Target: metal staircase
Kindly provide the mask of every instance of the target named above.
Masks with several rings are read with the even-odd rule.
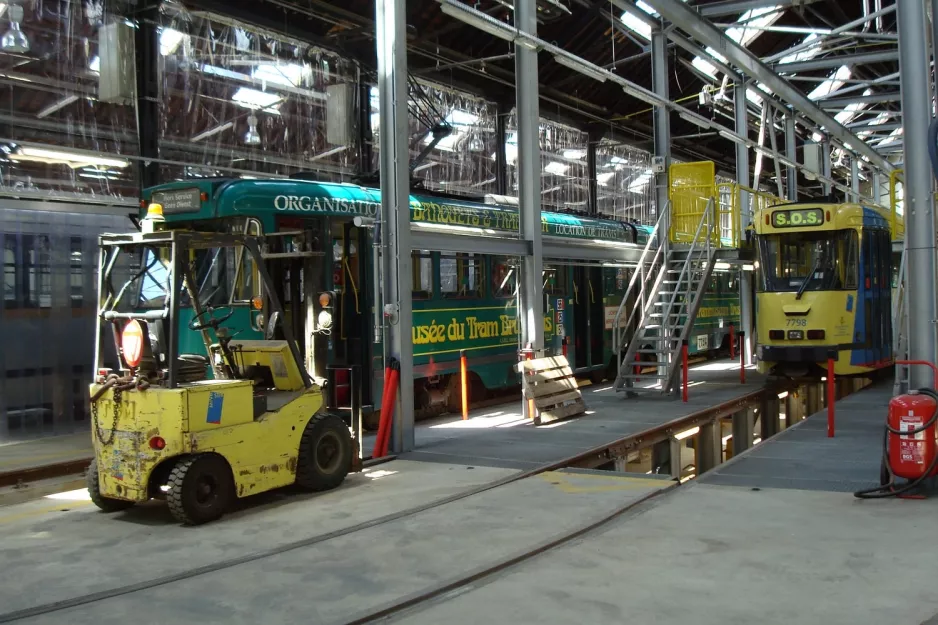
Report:
[[[719,243],[720,226],[714,200],[710,198],[693,235],[679,244],[672,244],[665,230],[671,206],[667,204],[649,238],[617,312],[613,326],[614,349],[618,354],[618,372],[614,388],[632,394],[644,391],[666,394],[678,388],[682,343],[689,335],[714,266],[715,252],[714,242]],[[635,371],[637,355],[647,366],[652,355],[657,365],[656,374],[648,375]],[[639,387],[637,383],[650,380],[657,381],[656,385]]]
[[[903,246],[898,277],[898,283],[892,305],[893,356],[895,360],[904,360],[909,358],[908,311],[906,305],[906,248]],[[905,365],[896,365],[895,370],[894,387],[893,394],[897,395],[908,392],[909,386],[909,367]]]

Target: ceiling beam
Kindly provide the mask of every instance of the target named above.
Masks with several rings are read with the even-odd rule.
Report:
[[[898,61],[898,49],[875,52],[846,55],[840,55],[808,60],[774,64],[774,69],[779,72],[788,73],[795,73],[834,68],[844,65],[848,66]]]
[[[738,15],[750,10],[778,6],[785,8],[796,6],[803,6],[820,0],[723,0],[725,1],[701,5],[694,7],[701,16],[709,17],[731,15],[735,14]]]
[[[893,102],[898,102],[900,99],[900,92],[892,92],[888,93],[876,93],[869,95],[860,95],[853,97],[845,97],[825,99],[822,103],[822,109],[841,110],[846,106],[857,103],[870,104]]]
[[[709,21],[703,19],[680,0],[645,0],[654,8],[672,23],[686,31],[703,44],[711,47],[729,61],[735,64],[751,77],[762,83],[778,96],[821,127],[834,138],[844,143],[848,143],[858,152],[868,157],[873,164],[884,172],[891,172],[893,167],[889,162],[830,115],[819,107],[796,88],[748,50],[727,37]]]

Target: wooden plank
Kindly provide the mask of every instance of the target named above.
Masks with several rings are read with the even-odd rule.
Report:
[[[580,400],[577,402],[567,406],[563,406],[550,410],[541,412],[538,416],[537,423],[539,425],[545,424],[581,414],[586,411],[586,405]]]
[[[578,390],[544,397],[534,397],[535,404],[539,409],[545,407],[556,406],[570,400],[581,400],[582,396]]]
[[[570,377],[574,375],[570,367],[563,367],[565,368],[533,372],[528,372],[524,374],[524,380],[536,382],[541,382]]]
[[[519,363],[519,370],[546,370],[560,368],[570,366],[565,356],[560,356],[558,357],[552,357],[526,360]]]
[[[564,392],[570,390],[577,390],[578,388],[575,378],[566,378],[552,382],[544,382],[537,384],[527,384],[528,394],[537,397]]]

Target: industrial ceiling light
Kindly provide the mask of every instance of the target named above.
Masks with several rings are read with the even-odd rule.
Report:
[[[249,128],[245,136],[244,141],[246,145],[258,145],[262,142],[257,129],[258,118],[252,113],[248,118]]]
[[[481,138],[477,136],[473,136],[469,144],[469,150],[473,152],[479,152],[485,150],[485,144]]]
[[[0,47],[3,51],[22,54],[27,53],[30,49],[30,44],[28,39],[25,34],[21,29],[21,25],[24,15],[23,7],[18,3],[23,0],[17,0],[9,5],[9,12],[10,28],[0,41]]]
[[[592,67],[585,62],[564,56],[559,55],[555,55],[554,60],[559,64],[600,82],[606,82],[607,76],[597,67]]]

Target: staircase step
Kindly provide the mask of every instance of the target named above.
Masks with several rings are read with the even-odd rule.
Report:
[[[669,351],[665,351],[650,349],[640,349],[635,351],[637,353],[642,354],[646,354],[667,355],[671,353]]]
[[[628,373],[620,376],[620,379],[639,380],[666,380],[670,379],[671,375],[666,375],[664,376],[656,374],[636,374]]]

